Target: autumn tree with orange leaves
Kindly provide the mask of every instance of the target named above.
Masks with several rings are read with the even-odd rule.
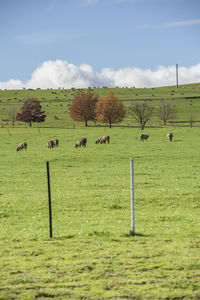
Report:
[[[111,92],[109,92],[107,96],[104,97],[97,101],[96,106],[95,112],[96,116],[96,120],[99,122],[106,123],[108,123],[110,128],[111,128],[112,124],[117,124],[124,120],[125,114],[125,108],[122,102],[123,101],[118,100],[118,98]]]
[[[81,91],[77,93],[74,97],[73,101],[69,108],[70,117],[75,121],[81,122],[85,122],[85,126],[88,126],[88,121],[91,120],[95,120],[95,111],[94,113],[96,103],[98,99],[98,95],[95,94],[95,93],[88,89],[88,91],[87,92]]]

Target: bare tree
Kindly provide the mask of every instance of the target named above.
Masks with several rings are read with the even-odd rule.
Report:
[[[173,105],[169,103],[166,103],[159,106],[158,111],[158,117],[162,122],[163,120],[163,125],[166,125],[168,120],[168,119],[172,117],[174,113],[174,105]]]
[[[9,110],[8,112],[9,118],[11,120],[13,127],[15,124],[17,113],[17,107],[16,106],[12,106]]]
[[[151,119],[152,113],[154,109],[154,107],[149,105],[145,103],[140,104],[138,103],[136,104],[134,104],[129,107],[129,115],[130,115],[139,123],[142,130],[144,129],[147,122]]]

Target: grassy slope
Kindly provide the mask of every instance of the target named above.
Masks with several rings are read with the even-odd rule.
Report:
[[[177,127],[169,129],[174,132],[175,140],[171,143],[166,139],[167,128],[148,128],[152,136],[145,142],[139,142],[140,129],[119,127],[110,129],[101,128],[57,129],[41,128],[40,132],[35,128],[11,128],[9,133],[6,128],[1,128],[0,161],[1,168],[0,187],[0,254],[2,258],[0,262],[0,299],[51,299],[200,299],[200,273],[199,250],[200,245],[199,192],[199,148],[200,128]],[[135,167],[136,236],[130,236],[130,191],[129,158],[134,157]],[[48,239],[48,209],[46,171],[46,160],[50,161],[53,210],[53,240]],[[74,149],[73,145],[77,138],[85,136],[89,139],[87,149]],[[94,141],[97,136],[111,134],[111,145],[95,145]],[[44,147],[46,140],[58,137],[60,142],[59,148],[51,150]],[[27,152],[15,152],[17,142],[25,140],[29,143]]]
[[[104,96],[111,90],[122,100],[127,108],[132,103],[143,101],[145,100],[153,105],[157,108],[163,102],[171,103],[175,105],[175,116],[173,116],[173,120],[178,121],[188,121],[188,119],[192,114],[194,120],[200,120],[198,113],[200,109],[200,84],[193,84],[191,85],[180,86],[179,88],[173,87],[166,87],[151,89],[145,89],[147,88],[139,89],[120,88],[110,89],[94,89],[94,92],[98,94],[100,97]],[[59,89],[61,90],[18,90],[14,91],[6,90],[0,90],[0,120],[9,118],[9,113],[14,106],[19,111],[21,106],[23,105],[23,101],[29,97],[34,97],[41,101],[42,107],[44,109],[47,116],[45,123],[39,124],[42,126],[49,127],[72,128],[74,123],[78,127],[83,127],[84,123],[77,123],[72,121],[69,116],[69,110],[68,106],[71,102],[76,91]],[[152,126],[161,124],[157,117],[157,110],[156,108],[151,122]],[[121,125],[136,125],[135,121],[131,119],[127,116]],[[188,97],[198,97],[194,99],[185,99]],[[5,124],[12,125],[8,122],[1,122],[6,126]],[[55,120],[54,116],[61,118],[60,120]],[[20,126],[26,126],[22,122]],[[94,125],[92,121],[90,125]]]

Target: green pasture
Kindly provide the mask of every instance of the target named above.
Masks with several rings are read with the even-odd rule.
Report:
[[[112,89],[104,88],[93,88],[93,90],[100,98],[106,95],[111,90],[121,100],[122,100],[128,112],[128,108],[131,104],[144,102],[155,107],[151,120],[148,125],[155,126],[159,126],[163,124],[158,118],[158,107],[165,103],[171,103],[174,107],[174,113],[169,120],[172,123],[188,124],[188,120],[191,119],[199,125],[200,119],[199,113],[200,111],[200,84],[192,84],[177,87],[173,86],[169,87],[149,88],[116,88]],[[75,122],[69,118],[69,106],[78,90],[60,88],[62,89],[54,90],[50,89],[46,90],[34,89],[36,90],[0,90],[0,121],[1,127],[7,127],[12,126],[12,115],[13,111],[18,113],[23,105],[24,100],[31,97],[37,98],[41,102],[42,108],[47,116],[45,122],[40,124],[41,127],[72,128],[77,127],[79,128],[84,126],[84,123]],[[137,126],[137,123],[127,113],[126,117],[120,126]],[[14,126],[21,127],[26,127],[27,125],[22,122],[16,122]],[[98,126],[101,124],[96,124],[93,122],[89,122],[89,126]]]
[[[136,127],[121,126],[110,129],[106,127],[72,128],[72,122],[63,124],[62,128],[56,128],[56,121],[52,120],[52,128],[17,126],[4,125],[0,130],[1,141],[0,146],[0,256],[0,299],[124,299],[200,299],[200,184],[199,180],[200,168],[200,127],[178,126],[148,126],[143,133],[150,133],[150,139],[141,143],[140,138],[141,131]],[[135,219],[136,235],[131,237],[130,164],[130,157],[134,157],[135,191]],[[47,191],[46,160],[50,163],[53,228],[53,238],[49,239],[48,195]],[[94,140],[101,135],[110,135],[110,144],[95,145]],[[47,149],[44,142],[57,137],[60,142],[58,148]],[[74,144],[79,137],[86,137],[88,141],[86,148],[74,148]],[[28,147],[27,151],[15,151],[18,143],[26,140]],[[168,141],[166,134],[171,131],[174,135],[173,143]],[[181,111],[178,115],[180,121],[187,117]],[[199,104],[196,97],[192,104],[197,108]],[[0,106],[8,105],[3,98]],[[194,95],[197,90],[188,87]],[[129,100],[129,90],[119,89],[126,92]],[[30,91],[20,91],[26,93]]]

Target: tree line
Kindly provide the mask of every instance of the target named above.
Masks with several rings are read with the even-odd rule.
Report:
[[[88,121],[92,121],[109,124],[110,129],[113,124],[117,124],[123,121],[126,115],[128,115],[136,120],[142,130],[144,129],[146,125],[150,120],[153,112],[155,108],[151,105],[144,102],[142,103],[131,104],[127,111],[122,101],[110,91],[105,97],[99,98],[99,96],[89,89],[86,91],[78,91],[75,95],[71,104],[69,107],[69,113],[71,118],[75,121],[84,122],[86,127],[88,126]],[[24,103],[21,108],[21,112],[16,114],[16,120],[25,122],[32,126],[32,122],[44,122],[46,117],[45,113],[40,105],[40,101],[34,98],[28,98]],[[172,117],[174,111],[174,107],[169,103],[164,103],[158,107],[158,117],[163,123],[165,126],[170,117]]]

